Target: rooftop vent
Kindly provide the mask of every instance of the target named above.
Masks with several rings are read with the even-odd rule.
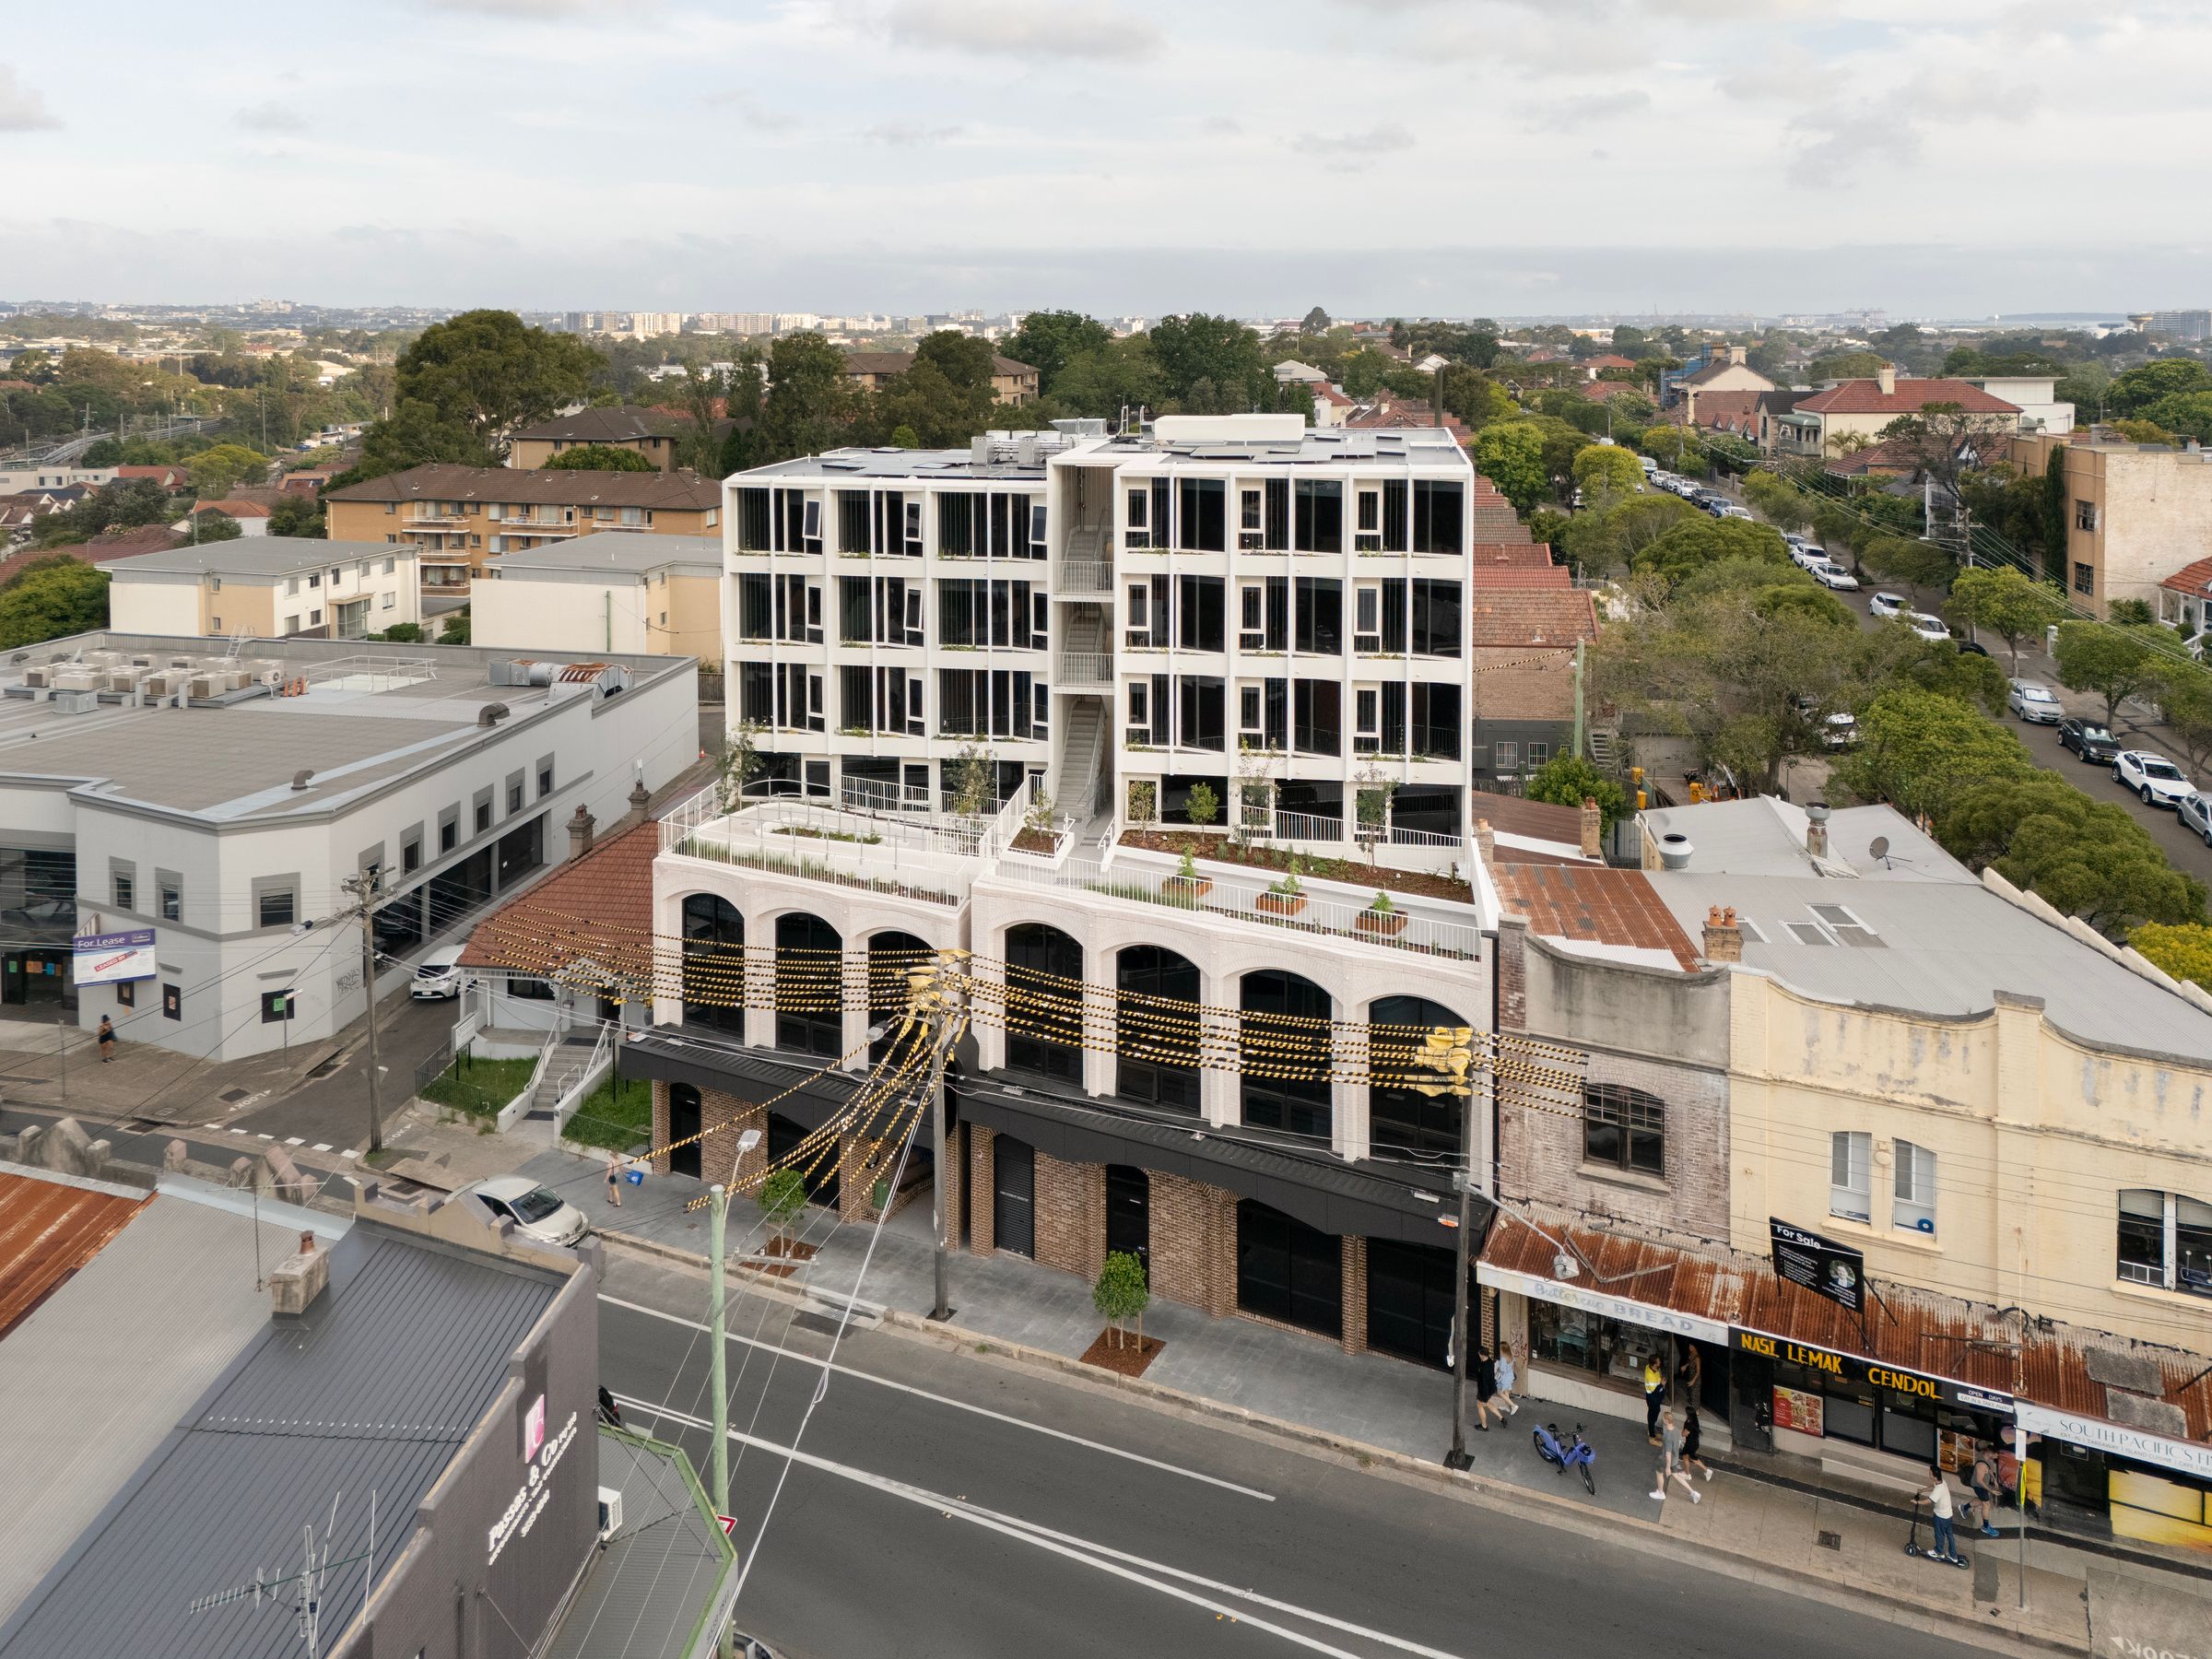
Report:
[[[293,791],[304,791],[309,787],[312,780],[315,774],[314,768],[302,768],[294,774],[290,786]]]
[[[506,704],[494,702],[485,705],[479,710],[477,724],[479,727],[489,728],[509,715],[510,712]]]
[[[1666,870],[1680,871],[1689,867],[1694,849],[1688,837],[1677,831],[1667,831],[1659,838],[1659,851],[1662,866]]]

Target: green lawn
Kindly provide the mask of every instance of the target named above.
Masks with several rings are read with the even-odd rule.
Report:
[[[625,1152],[644,1147],[651,1142],[653,1121],[651,1084],[647,1081],[620,1078],[612,1070],[583,1100],[564,1129],[565,1139],[577,1143]]]
[[[495,1059],[470,1059],[464,1057],[422,1088],[422,1098],[469,1113],[492,1117],[504,1108],[529,1084],[536,1064],[534,1058]]]

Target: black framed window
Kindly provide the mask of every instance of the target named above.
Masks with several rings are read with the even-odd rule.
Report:
[[[1462,590],[1459,582],[1415,578],[1411,584],[1412,631],[1411,648],[1415,654],[1455,658],[1461,654],[1462,627]]]
[[[1342,686],[1337,680],[1298,678],[1293,685],[1293,748],[1300,754],[1339,756],[1342,744],[1341,723]]]
[[[1458,759],[1461,747],[1461,686],[1451,682],[1416,682],[1411,688],[1412,723],[1408,739],[1409,751],[1414,755]],[[1386,741],[1384,747],[1387,752],[1398,752],[1394,743]],[[1385,691],[1402,688],[1386,686]]]
[[[296,899],[293,889],[288,888],[262,891],[256,898],[257,925],[263,927],[289,926],[296,919]]]
[[[736,490],[737,547],[738,551],[767,551],[771,543],[771,512],[769,488],[748,487]]]
[[[1079,1086],[1082,1079],[1082,1033],[1083,954],[1081,946],[1066,933],[1047,924],[1025,924],[1007,929],[1005,955],[1007,989],[1021,993],[1026,1009],[1021,1030],[1010,1030],[1006,1039],[1007,1069]]]
[[[1430,1096],[1409,1085],[1375,1083],[1370,1088],[1370,1137],[1374,1149],[1441,1163],[1457,1162],[1464,1154],[1465,1100],[1453,1095]],[[1390,1030],[1375,1030],[1371,1040],[1372,1071],[1381,1077],[1411,1071],[1430,1029],[1455,1029],[1468,1024],[1453,1009],[1422,997],[1402,995],[1379,999],[1371,1005],[1370,1018],[1376,1028],[1403,1028]]]
[[[884,1035],[871,1040],[870,1062],[880,1061],[899,1041],[902,1014],[909,1002],[909,971],[924,964],[931,948],[918,936],[899,930],[875,933],[868,940],[868,1004],[871,1026],[884,1026]]]
[[[843,1053],[842,940],[837,930],[820,918],[806,912],[790,912],[779,917],[776,924],[776,1047],[833,1059]]]
[[[286,989],[261,993],[261,1023],[282,1023],[294,1018],[295,995],[293,991]]]
[[[681,979],[684,1022],[727,1031],[742,1038],[744,1020],[744,926],[742,915],[726,900],[713,894],[697,893],[686,897],[682,908],[683,951]]]
[[[1179,741],[1182,747],[1219,752],[1224,750],[1225,682],[1218,677],[1180,677],[1177,699],[1179,720]]]
[[[1457,482],[1414,480],[1411,549],[1416,552],[1456,552],[1460,548],[1463,519],[1464,486]]]
[[[1294,481],[1295,515],[1294,547],[1300,551],[1338,553],[1343,550],[1344,498],[1342,482],[1336,480],[1300,478]]]
[[[1194,1112],[1200,1109],[1199,1041],[1181,1009],[1162,1006],[1160,1003],[1194,1004],[1199,1001],[1200,975],[1194,964],[1175,952],[1155,945],[1123,947],[1116,958],[1116,1092],[1122,1099],[1168,1109]]]
[[[1339,1339],[1343,1329],[1343,1277],[1341,1240],[1254,1199],[1241,1199],[1237,1207],[1237,1298],[1241,1311]]]
[[[1219,479],[1184,478],[1178,480],[1180,517],[1177,545],[1188,550],[1226,550],[1226,483]]]
[[[1244,1124],[1329,1140],[1332,1127],[1332,1000],[1323,988],[1300,975],[1279,969],[1247,972],[1241,980],[1241,1117]]]
[[[1408,546],[1407,483],[1404,479],[1384,480],[1382,487],[1383,516],[1382,531],[1384,549],[1391,551],[1402,551]]]
[[[1587,1162],[1654,1176],[1665,1175],[1665,1103],[1657,1097],[1621,1084],[1590,1084],[1584,1089],[1584,1155]]]
[[[1178,578],[1175,621],[1177,643],[1185,649],[1217,652],[1225,648],[1225,581],[1219,577],[1183,575]]]
[[[1335,655],[1342,654],[1343,594],[1340,580],[1300,577],[1296,582],[1296,648],[1299,652]]]

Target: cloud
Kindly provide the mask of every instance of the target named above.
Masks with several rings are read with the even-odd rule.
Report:
[[[63,124],[47,107],[42,94],[37,88],[20,84],[13,67],[0,63],[0,132],[19,132],[60,127]]]
[[[1852,184],[1866,168],[1909,169],[1921,161],[1930,128],[1956,139],[1969,124],[2005,111],[2007,121],[2024,118],[2041,104],[2040,89],[2029,85],[2008,87],[1953,73],[1920,73],[1876,98],[1847,104],[1832,100],[1804,111],[1788,128],[1801,146],[1789,169],[1790,182],[1806,187]]]
[[[234,118],[237,125],[251,131],[268,133],[296,133],[305,131],[309,124],[305,118],[293,110],[272,100],[241,110]]]
[[[1163,42],[1157,27],[1110,6],[1095,3],[1086,6],[1041,7],[1034,0],[894,0],[886,18],[889,37],[897,44],[1034,59],[1135,60],[1150,54]]]
[[[877,124],[865,130],[861,135],[865,142],[900,147],[923,147],[947,142],[961,135],[966,129],[958,124],[931,127],[910,122],[893,122]]]
[[[1544,106],[1530,106],[1529,114],[1555,121],[1594,121],[1643,112],[1653,107],[1649,92],[1632,88],[1607,92],[1597,92],[1568,97]]]
[[[424,6],[434,11],[456,12],[525,21],[559,21],[603,16],[610,18],[637,15],[641,9],[659,10],[645,0],[419,0]]]
[[[1293,139],[1291,147],[1296,152],[1319,159],[1330,171],[1355,171],[1366,168],[1383,156],[1411,148],[1416,141],[1406,128],[1394,123],[1383,123],[1364,131],[1332,135],[1305,133]]]
[[[752,92],[742,89],[727,89],[708,94],[701,101],[710,106],[729,109],[744,125],[758,130],[782,130],[790,125],[791,119],[786,112],[766,105]]]

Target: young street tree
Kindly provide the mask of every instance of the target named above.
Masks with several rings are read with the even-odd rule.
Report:
[[[1130,1252],[1110,1252],[1093,1290],[1094,1309],[1110,1323],[1116,1348],[1124,1346],[1123,1337],[1127,1324],[1134,1320],[1138,1346],[1143,1347],[1141,1318],[1148,1304],[1149,1293],[1141,1261]]]
[[[1946,614],[1950,619],[1997,633],[2007,644],[2013,673],[2018,674],[2019,644],[2065,618],[2066,606],[2052,590],[2010,567],[1978,567],[1959,571],[1953,582]]]
[[[796,1169],[782,1169],[771,1173],[762,1183],[756,1200],[762,1218],[771,1228],[779,1241],[785,1239],[790,1222],[802,1213],[807,1201],[804,1177]]]

